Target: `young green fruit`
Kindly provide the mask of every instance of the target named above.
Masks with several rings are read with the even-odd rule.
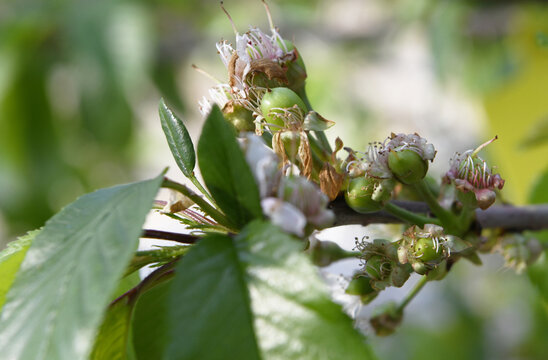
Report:
[[[251,132],[255,130],[255,126],[253,117],[252,112],[242,106],[238,105],[231,105],[233,106],[223,108],[224,117],[233,125],[237,132]]]
[[[300,144],[300,133],[292,131],[285,131],[280,133],[284,148],[289,159],[295,159],[297,155]]]
[[[417,152],[409,149],[405,149],[401,150],[391,150],[388,156],[388,167],[399,181],[405,184],[413,184],[418,182],[424,178],[428,170],[428,162],[421,157]]]
[[[288,87],[295,91],[299,91],[299,90],[304,88],[305,81],[307,76],[305,65],[300,54],[291,41],[283,39],[285,40],[278,40],[279,47],[285,48],[288,52],[293,50],[296,56],[296,58],[287,65],[287,70],[286,74],[288,82]],[[280,42],[283,41],[283,44]]]
[[[293,108],[296,104],[302,113],[302,119],[307,112],[307,108],[303,101],[295,92],[288,88],[282,87],[274,88],[265,93],[261,101],[260,109],[267,123],[272,124],[270,128],[273,133],[285,127],[285,122],[281,119],[279,115],[283,114],[283,111],[278,109],[288,109]]]
[[[351,281],[345,291],[347,294],[360,296],[362,303],[367,304],[373,300],[378,294],[378,291],[374,289],[371,285],[371,279],[366,276],[355,276]]]
[[[352,295],[367,295],[371,293],[376,292],[371,285],[371,279],[366,276],[358,276],[353,278],[346,289],[345,293]]]
[[[367,213],[379,211],[383,208],[382,202],[373,200],[372,198],[377,180],[369,177],[360,177],[349,180],[348,187],[345,196],[346,203],[355,211],[359,213]]]
[[[439,248],[437,252],[435,247],[434,242],[431,238],[420,238],[416,240],[414,247],[414,256],[422,262],[426,262],[434,260],[439,259],[441,252],[441,248]]]
[[[427,273],[429,269],[427,265],[426,265],[422,262],[419,261],[412,264],[412,267],[415,272],[421,275],[423,275]]]
[[[392,270],[392,266],[390,262],[386,261],[384,257],[376,255],[369,258],[366,262],[365,271],[372,279],[377,280],[382,280],[389,276]]]

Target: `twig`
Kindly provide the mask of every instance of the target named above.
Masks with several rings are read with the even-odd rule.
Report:
[[[148,229],[144,229],[142,236],[144,238],[150,238],[168,240],[186,244],[192,244],[196,243],[199,239],[199,237],[193,235],[187,234],[156,230]]]
[[[548,229],[548,204],[541,205],[519,206],[493,206],[486,210],[476,210],[476,219],[479,225],[483,228],[497,228],[520,231],[527,230],[535,230]],[[347,206],[343,198],[337,198],[330,204],[330,208],[335,212],[336,218],[334,226],[356,224],[367,225],[377,223],[400,223],[403,221],[384,211],[367,214],[361,214],[357,213]],[[429,213],[429,208],[425,203],[409,201],[394,201],[393,203],[409,211],[416,213]]]

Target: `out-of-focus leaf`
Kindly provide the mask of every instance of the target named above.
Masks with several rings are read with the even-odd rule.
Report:
[[[538,146],[546,144],[548,141],[548,116],[541,119],[531,127],[525,137],[521,142],[520,147],[524,149],[529,149]]]
[[[163,96],[172,107],[174,109],[179,112],[183,112],[185,109],[185,105],[182,99],[183,99],[178,88],[177,77],[179,61],[167,59],[159,53],[152,70],[152,76],[155,83]]]
[[[8,295],[0,317],[0,347],[4,359],[45,359],[70,360],[85,359],[89,354],[104,311],[127,265],[132,253],[136,249],[142,225],[163,179],[163,174],[154,179],[100,190],[81,197],[47,222],[45,226],[32,242]]]
[[[216,104],[207,118],[202,131],[198,146],[198,159],[202,175],[207,187],[215,200],[231,222],[239,229],[254,219],[262,217],[262,212],[258,189],[252,174],[230,126]]]
[[[162,359],[167,342],[168,317],[168,296],[172,282],[170,281],[158,285],[141,295],[137,301],[133,317],[132,336],[136,359],[141,360],[158,359]]]
[[[189,134],[183,122],[168,108],[163,99],[162,99],[159,106],[159,111],[162,127],[172,154],[177,164],[185,176],[189,177],[192,175],[195,165],[195,153],[193,144]]]
[[[537,261],[532,265],[528,267],[527,272],[530,280],[537,289],[545,301],[548,302],[548,255],[546,250]],[[533,204],[548,203],[548,167],[537,179],[529,194],[529,203]],[[545,242],[548,237],[548,231],[544,230],[545,231],[539,231],[536,236],[540,241]]]
[[[90,359],[95,360],[111,359],[114,360],[129,360],[134,359],[133,354],[133,348],[131,338],[131,320],[135,302],[129,297],[118,298],[139,284],[140,280],[139,273],[135,271],[121,279],[117,288],[111,298],[115,303],[110,305],[105,314],[94,344]]]
[[[224,359],[228,353],[232,359],[336,359],[342,356],[346,359],[371,359],[372,355],[362,336],[353,328],[351,320],[342,312],[341,307],[331,301],[325,286],[319,278],[316,269],[302,253],[302,245],[273,225],[257,221],[247,226],[235,239],[222,235],[212,235],[201,240],[178,265],[172,287],[170,306],[169,344],[166,355],[168,359]]]
[[[548,203],[548,167],[543,172],[543,173],[538,176],[529,194],[528,201],[529,203],[534,204]]]
[[[6,299],[6,295],[12,284],[28,249],[30,246],[34,237],[38,234],[40,230],[34,230],[19,238],[15,241],[9,243],[6,248],[0,254],[0,309],[1,309]]]
[[[117,288],[111,297],[112,301],[113,300],[117,298],[125,293],[134,287],[138,285],[141,280],[138,272],[137,271],[123,277],[118,284]]]
[[[546,250],[537,261],[532,265],[528,267],[527,272],[529,278],[532,283],[537,289],[545,302],[548,302],[548,255]]]
[[[97,336],[95,342],[90,358],[92,360],[124,360],[128,359],[128,338],[130,334],[130,323],[133,307],[133,303],[129,302],[127,298],[123,298],[108,308]]]

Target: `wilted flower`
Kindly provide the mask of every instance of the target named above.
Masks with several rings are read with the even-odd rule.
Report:
[[[291,176],[283,178],[278,190],[278,197],[296,206],[305,216],[309,224],[313,225],[315,229],[322,229],[332,224],[335,218],[334,213],[326,207],[330,201],[327,197],[320,189],[317,185],[303,177],[299,176]]]
[[[394,173],[389,164],[389,159],[390,153],[399,152],[406,150],[410,150],[418,155],[422,161],[433,160],[436,150],[432,144],[428,144],[426,140],[417,134],[396,134],[392,133],[384,142],[376,142],[370,143],[367,151],[361,159],[355,159],[358,164],[351,162],[348,166],[359,169],[365,169],[368,176],[380,179],[390,179],[394,177]]]
[[[275,28],[271,28],[271,36],[256,28],[250,27],[249,31],[243,34],[236,33],[236,42],[234,47],[228,41],[220,41],[216,46],[221,59],[228,71],[228,84],[233,101],[251,111],[258,112],[259,102],[271,80],[278,86],[289,83],[286,76],[287,65],[297,58],[297,53],[295,49],[289,49]],[[259,75],[266,77],[261,81],[255,78]]]
[[[368,150],[365,154],[364,159],[366,164],[367,174],[372,177],[380,179],[389,179],[393,178],[392,172],[390,170],[388,166],[388,152],[384,144],[379,142],[374,142],[369,144]]]
[[[444,259],[451,255],[452,250],[451,245],[456,241],[451,237],[445,235],[442,227],[431,224],[426,224],[423,229],[415,225],[404,232],[397,254],[399,262],[403,264],[410,263],[415,271],[421,275],[432,269]]]
[[[302,236],[314,229],[322,229],[332,224],[334,220],[334,214],[331,210],[327,209],[328,199],[326,195],[321,192],[317,185],[300,176],[291,176],[282,178],[277,193],[277,197],[271,197],[263,199],[261,203],[263,208],[263,212],[270,218],[273,223],[280,226],[289,232]],[[300,216],[296,216],[295,209],[299,212]],[[301,221],[304,217],[305,221]],[[292,205],[287,206],[283,204]]]
[[[534,238],[530,238],[518,233],[515,233],[504,236],[501,240],[497,249],[503,256],[505,260],[505,266],[512,268],[519,274],[523,272],[526,268],[537,260],[541,254],[543,249],[542,246],[538,240]]]
[[[251,170],[257,184],[261,198],[272,196],[275,192],[281,178],[282,174],[279,168],[279,159],[272,149],[267,146],[262,138],[252,133],[245,133],[240,140],[240,144],[244,153],[247,162]]]
[[[261,200],[261,204],[264,214],[268,216],[272,223],[281,227],[285,231],[301,237],[305,235],[305,229],[307,222],[307,220],[303,213],[298,208],[291,204],[275,197],[271,197]]]
[[[246,133],[240,142],[243,152],[259,189],[263,213],[268,216],[273,223],[281,227],[286,231],[302,237],[309,231],[313,229],[322,229],[332,224],[334,220],[334,213],[327,209],[329,199],[321,191],[317,185],[301,176],[294,176],[284,177],[280,168],[279,158],[271,149],[267,147],[262,138],[252,133]]]
[[[424,160],[428,160],[432,161],[435,157],[436,151],[433,145],[427,143],[427,140],[416,133],[414,134],[395,134],[393,132],[387,142],[385,142],[385,151],[399,151],[407,149],[411,150],[416,153]]]
[[[447,182],[453,181],[457,189],[463,192],[473,192],[478,206],[484,210],[493,204],[496,198],[495,188],[502,189],[504,185],[504,181],[499,174],[494,174],[493,171],[482,158],[477,155],[479,151],[498,138],[496,137],[491,140],[481,145],[475,150],[469,150],[461,154],[457,153],[451,161],[451,165],[450,169],[446,174],[445,178]]]
[[[226,84],[217,84],[217,85],[209,89],[208,92],[210,99],[204,96],[199,102],[199,109],[201,114],[205,117],[211,112],[212,106],[214,104],[218,105],[222,111],[232,98],[230,91],[230,87]]]

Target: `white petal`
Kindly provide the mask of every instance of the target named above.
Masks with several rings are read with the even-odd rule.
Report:
[[[302,212],[292,205],[279,199],[270,197],[262,200],[261,204],[264,214],[267,215],[274,224],[280,226],[285,231],[301,237],[304,236],[304,229],[306,225],[306,219]]]

